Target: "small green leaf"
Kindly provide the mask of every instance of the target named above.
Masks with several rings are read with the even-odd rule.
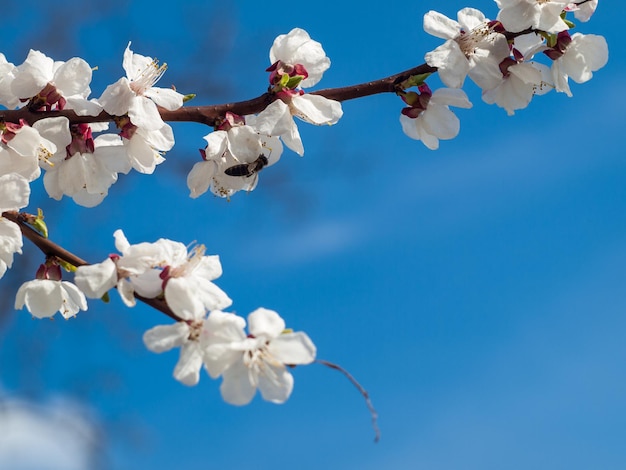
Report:
[[[44,219],[43,211],[40,209],[38,209],[37,217],[29,224],[45,238],[48,238],[48,231],[47,226],[43,219]]]
[[[416,87],[422,85],[427,78],[432,74],[430,73],[426,73],[424,74],[420,74],[411,76],[407,79],[400,83],[399,86],[403,89],[407,89],[415,86]]]
[[[57,263],[64,269],[68,272],[72,272],[72,273],[76,272],[76,266],[61,259],[57,257]]]
[[[286,83],[285,87],[289,89],[295,89],[300,83],[304,78],[304,76],[298,75],[291,77],[287,83]]]
[[[196,97],[196,94],[191,93],[183,96],[183,103],[188,103],[186,102],[190,101]]]

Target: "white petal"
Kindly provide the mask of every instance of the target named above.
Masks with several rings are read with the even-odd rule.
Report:
[[[183,322],[178,322],[171,325],[160,325],[152,328],[144,333],[143,340],[146,347],[152,352],[159,353],[169,350],[173,348],[182,346],[189,336],[189,327],[187,323]]]
[[[14,173],[6,175],[0,176],[0,212],[16,210],[20,209],[28,205],[30,194],[30,187],[27,180],[22,176]]]
[[[300,96],[294,96],[290,109],[294,116],[298,117],[306,122],[317,125],[333,125],[342,117],[343,113],[341,103],[337,101],[328,99],[320,95],[305,94]]]
[[[211,180],[217,169],[217,163],[213,161],[203,161],[195,164],[187,177],[187,185],[190,191],[190,197],[196,198],[203,194],[208,190]]]
[[[31,49],[24,63],[17,67],[15,74],[15,79],[11,82],[12,92],[20,98],[30,98],[34,96],[45,87],[52,78],[53,72],[52,72],[54,61],[39,51]]]
[[[232,301],[223,290],[221,290],[218,286],[206,279],[194,276],[193,280],[190,283],[198,300],[202,302],[205,311],[217,310],[221,310],[232,305]]]
[[[135,53],[130,48],[131,42],[129,42],[123,56],[123,68],[130,80],[135,80],[141,77],[148,70],[154,68],[155,62],[152,58]]]
[[[45,280],[32,280],[21,285],[16,295],[15,309],[22,309],[25,305],[33,316],[40,318],[45,318],[53,316],[61,307],[63,300],[61,290],[61,284],[59,281]]]
[[[116,249],[121,253],[125,253],[130,248],[130,244],[125,236],[125,235],[121,229],[117,229],[114,233],[115,243]]]
[[[152,100],[143,96],[137,96],[131,100],[128,111],[128,115],[132,123],[138,127],[148,130],[158,130],[165,124],[161,117],[156,105]]]
[[[484,14],[480,11],[476,9],[467,7],[459,11],[457,15],[458,20],[463,29],[468,32],[484,23],[488,21]]]
[[[164,124],[159,130],[150,131],[138,128],[135,135],[139,134],[143,137],[147,144],[157,150],[164,152],[170,150],[175,144],[174,136],[172,128],[168,124]]]
[[[202,366],[202,356],[196,341],[188,341],[182,345],[179,360],[177,363],[173,374],[175,379],[188,386],[193,386],[197,384],[199,380],[199,372]]]
[[[437,138],[446,140],[454,138],[458,135],[460,128],[460,121],[456,115],[446,106],[439,105],[436,103],[431,103],[425,112],[422,117],[424,130],[429,134],[436,136]]]
[[[89,89],[89,85],[92,77],[92,69],[86,61],[80,58],[75,57],[62,64],[56,71],[54,75],[53,81],[56,86],[58,91],[65,97],[82,94]]]
[[[164,88],[152,87],[147,90],[144,94],[145,96],[150,98],[158,105],[171,111],[179,109],[183,104],[183,95],[171,89]]]
[[[23,245],[22,235],[18,225],[4,218],[0,217],[0,258],[5,268],[11,268],[13,261],[13,255],[16,253],[22,253],[21,249]]]
[[[239,346],[246,339],[246,335],[244,331],[245,325],[245,320],[236,315],[219,311],[212,311],[204,322],[200,340],[201,349],[204,351],[204,361],[205,367],[210,376],[215,378],[220,375],[236,361],[241,361],[243,352]]]
[[[72,109],[77,115],[82,116],[98,116],[102,112],[103,108],[101,104],[94,100],[88,100],[78,95],[74,96],[66,97],[66,109]],[[96,131],[92,125],[92,130]]]
[[[88,298],[100,298],[109,290],[117,285],[117,269],[115,264],[110,258],[101,263],[78,267],[75,274],[75,283],[83,292]]]
[[[441,39],[453,39],[459,35],[461,27],[459,23],[438,12],[431,10],[424,15],[423,26],[425,32]]]
[[[275,311],[263,308],[259,308],[248,315],[249,332],[256,337],[264,336],[265,338],[269,339],[278,337],[285,329],[285,322]]]
[[[167,282],[164,291],[166,301],[171,310],[180,318],[186,320],[196,320],[202,318],[206,312],[202,301],[198,297],[185,278],[170,278]]]
[[[136,304],[136,300],[134,296],[134,286],[129,280],[125,279],[120,279],[117,285],[117,289],[121,299],[127,307],[134,307]]]
[[[129,278],[136,293],[147,298],[154,298],[162,293],[162,280],[160,277],[160,270],[156,269],[151,269]],[[121,263],[119,259],[118,264],[118,269]]]
[[[248,404],[254,396],[257,387],[251,383],[249,369],[245,366],[242,360],[235,363],[223,372],[223,381],[220,387],[221,394],[224,400],[228,403],[239,406]]]
[[[242,361],[243,352],[241,350],[233,348],[231,343],[220,343],[207,346],[204,352],[203,359],[206,371],[212,378],[216,378],[223,374],[225,370],[232,366],[234,363]]]
[[[63,317],[67,319],[76,315],[79,310],[87,310],[87,302],[85,296],[82,291],[79,290],[77,286],[67,281],[62,281],[61,284],[62,304],[59,310]]]
[[[315,346],[306,333],[300,332],[282,334],[270,342],[268,349],[269,353],[278,361],[286,365],[309,364],[315,360],[316,350]]]
[[[425,55],[425,59],[428,64],[434,67],[438,67],[438,73],[443,83],[447,86],[453,88],[461,88],[470,69],[470,65],[467,58],[456,41],[450,40]]]
[[[71,142],[72,138],[69,127],[69,120],[65,117],[58,117],[54,118],[48,118],[40,120],[34,123],[32,127],[38,131],[40,135],[55,144],[58,149],[63,149],[64,154],[65,153],[65,149]],[[65,159],[65,154],[63,156]]]
[[[268,370],[266,374],[260,374],[258,380],[258,386],[262,396],[267,401],[279,404],[284,403],[289,397],[293,389],[293,377],[289,371],[284,368],[280,368],[268,365]]]
[[[466,94],[463,90],[459,89],[442,88],[437,90],[432,94],[431,102],[443,105],[453,106],[467,109],[472,107],[472,104],[469,100]]]
[[[122,116],[128,113],[131,103],[136,96],[134,92],[131,90],[129,82],[127,78],[123,77],[113,84],[108,86],[98,100],[106,112],[115,116]]]
[[[132,168],[141,173],[146,174],[152,174],[156,167],[156,165],[164,160],[158,152],[152,148],[137,131],[130,140],[124,140],[128,158]]]

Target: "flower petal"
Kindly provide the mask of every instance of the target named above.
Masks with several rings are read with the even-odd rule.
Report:
[[[256,337],[264,336],[268,339],[276,338],[285,330],[285,322],[276,311],[263,308],[259,308],[248,315],[248,327],[251,334]]]
[[[179,359],[174,370],[173,375],[175,379],[188,386],[193,386],[197,384],[199,380],[199,372],[202,366],[202,355],[196,341],[188,341],[182,345]]]
[[[220,389],[221,394],[224,400],[228,403],[239,406],[248,404],[254,396],[256,390],[256,386],[252,384],[249,370],[244,364],[242,360],[235,363],[223,372],[223,380]]]
[[[173,348],[182,346],[189,335],[189,327],[187,323],[183,322],[178,322],[171,325],[161,325],[153,327],[144,333],[143,340],[146,347],[151,351],[157,353],[167,351]]]
[[[459,23],[438,12],[431,10],[424,15],[423,26],[425,32],[439,38],[448,40],[456,38],[459,35],[461,27]]]
[[[30,194],[30,187],[27,180],[23,176],[13,173],[1,176],[0,177],[0,212],[18,210],[28,205]]]
[[[103,262],[91,265],[83,266],[78,267],[75,274],[75,283],[88,298],[100,298],[109,290],[117,285],[117,269],[115,263],[109,258]]]
[[[283,334],[271,341],[268,347],[268,352],[278,361],[284,364],[290,365],[303,364],[311,364],[315,359],[317,349],[306,333],[302,332],[295,332]]]
[[[165,124],[161,117],[156,105],[152,100],[144,96],[137,96],[131,100],[128,110],[128,115],[132,123],[138,127],[148,130],[158,130]]]
[[[266,373],[259,376],[259,381],[258,386],[262,396],[267,401],[279,404],[284,403],[289,397],[293,389],[294,380],[290,372],[283,367],[280,368],[268,365],[269,370]]]

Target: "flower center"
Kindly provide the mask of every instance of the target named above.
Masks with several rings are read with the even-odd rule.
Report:
[[[167,64],[165,63],[159,67],[157,59],[155,59],[137,76],[132,81],[131,79],[130,88],[138,95],[143,95],[145,91],[153,87],[158,81],[167,69]]]
[[[268,348],[269,342],[261,338],[257,338],[257,345],[245,352],[243,357],[244,365],[249,368],[251,381],[256,385],[256,378],[258,375],[262,375],[279,387],[280,383],[277,373],[274,368],[282,368],[285,366],[278,361],[269,353]]]
[[[188,322],[189,328],[189,333],[188,340],[191,341],[198,341],[202,333],[203,326],[203,322],[202,320],[198,320],[196,321],[192,321]]]
[[[488,23],[483,23],[470,31],[470,32],[461,31],[461,34],[457,37],[456,41],[459,45],[462,52],[468,57],[474,54],[477,48],[479,48],[481,43],[485,41],[493,42],[497,33],[490,27]]]

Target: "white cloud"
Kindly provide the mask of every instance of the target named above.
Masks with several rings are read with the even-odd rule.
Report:
[[[94,454],[97,449],[98,441],[97,431],[91,421],[86,416],[85,410],[66,400],[59,400],[40,405],[16,398],[0,397],[0,468],[15,470],[83,470],[94,466]]]

